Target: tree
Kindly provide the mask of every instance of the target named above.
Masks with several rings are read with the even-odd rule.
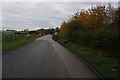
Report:
[[[58,34],[59,32],[59,27],[56,27],[55,30]]]
[[[72,16],[69,21],[65,22],[65,21],[63,22],[60,28],[60,35],[73,42],[84,46],[91,47],[93,48],[102,50],[107,53],[107,52],[112,54],[107,54],[110,55],[118,55],[117,51],[119,51],[118,47],[117,49],[118,43],[117,45],[118,41],[118,37],[115,32],[117,31],[113,31],[113,29],[118,30],[120,30],[120,27],[118,27],[118,29],[115,28],[117,23],[119,23],[120,23],[120,22],[116,22],[120,20],[119,15],[120,14],[114,15],[117,13],[116,9],[114,9],[109,3],[109,7],[108,8],[104,5],[95,6],[91,6],[91,8],[87,10],[83,10],[79,11],[76,12],[75,15]],[[108,27],[112,27],[111,29]],[[120,25],[120,24],[117,24],[119,25]]]
[[[23,29],[25,30],[23,31],[28,33],[29,31],[29,29]]]
[[[68,30],[67,27],[67,23],[64,21],[61,26],[60,30],[60,34],[65,37],[67,37],[67,36],[68,32],[67,34]]]

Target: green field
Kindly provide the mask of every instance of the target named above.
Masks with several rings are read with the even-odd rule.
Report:
[[[26,44],[36,39],[37,38],[36,35],[31,35],[28,39],[28,36],[27,38],[25,34],[2,34],[2,51],[3,53],[11,50],[17,48]]]
[[[94,69],[101,75],[105,78],[115,78],[119,79],[120,78],[119,74],[120,75],[118,70],[113,71],[112,69],[117,65],[118,65],[118,63],[117,59],[112,57],[107,57],[100,54],[105,54],[101,51],[99,51],[94,49],[86,48],[88,47],[78,46],[77,44],[70,42],[64,38],[58,35],[54,35],[53,38],[54,40],[66,47],[74,53],[75,53],[82,58]]]

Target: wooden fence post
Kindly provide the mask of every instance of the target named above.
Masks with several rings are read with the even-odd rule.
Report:
[[[11,36],[11,41],[12,39],[12,34]]]
[[[16,39],[16,33],[15,35],[15,41]]]
[[[7,41],[7,34],[5,40]]]

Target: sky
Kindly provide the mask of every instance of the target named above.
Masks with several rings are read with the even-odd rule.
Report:
[[[86,9],[90,8],[91,5],[101,4],[101,2],[99,2],[99,0],[97,0],[98,2],[95,1],[95,0],[92,2],[80,2],[77,0],[73,0],[77,2],[72,2],[72,0],[69,0],[69,3],[68,0],[61,0],[61,2],[57,0],[58,1],[51,0],[51,2],[46,0],[44,0],[44,2],[36,0],[25,1],[15,0],[4,0],[4,2],[2,2],[2,29],[8,29],[25,30],[23,29],[36,30],[42,28],[51,28],[60,27],[63,21],[65,20],[69,20],[69,19],[77,10]],[[112,2],[112,5],[116,7],[118,6],[117,0],[115,1],[117,2]],[[111,0],[109,1],[114,1],[112,0]]]

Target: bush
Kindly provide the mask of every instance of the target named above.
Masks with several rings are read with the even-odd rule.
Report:
[[[53,39],[57,41],[58,39],[59,41],[59,35],[53,35]]]
[[[98,6],[94,7],[91,7],[93,8],[84,11],[84,10],[80,12],[75,13],[75,15],[67,22],[64,21],[60,29],[60,35],[67,39],[68,40],[74,43],[78,43],[76,44],[81,45],[96,49],[104,51],[108,56],[114,56],[118,58],[120,57],[120,48],[119,50],[120,43],[118,38],[119,38],[118,34],[119,30],[117,30],[117,25],[115,21],[112,22],[114,23],[110,23],[111,20],[109,15],[107,15],[109,12],[105,6]],[[114,20],[115,18],[115,16],[111,16],[113,17]],[[117,18],[116,19],[117,21]]]

